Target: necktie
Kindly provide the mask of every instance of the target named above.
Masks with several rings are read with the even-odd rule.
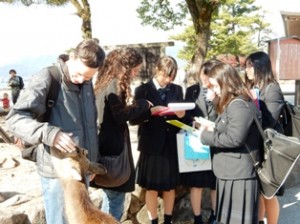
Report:
[[[166,92],[169,90],[166,88],[161,88],[159,89],[158,90],[159,94],[162,100],[165,101],[166,96]]]

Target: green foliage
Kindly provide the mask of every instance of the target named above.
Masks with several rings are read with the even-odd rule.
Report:
[[[179,51],[177,56],[182,59],[187,60],[185,61],[190,61],[195,53],[195,48],[197,45],[197,41],[194,27],[191,25],[192,26],[187,26],[184,31],[180,34],[172,36],[170,36],[170,38],[176,40],[185,42],[185,46]]]
[[[168,0],[141,0],[140,6],[137,10],[139,19],[142,19],[142,25],[151,25],[156,28],[164,30],[168,30],[174,28],[174,26],[181,25],[183,24],[183,20],[186,16],[187,12],[187,8],[185,3],[181,1],[181,2],[174,3],[172,0],[172,3]]]
[[[44,0],[40,0],[38,1],[45,2],[46,2],[46,4],[54,6],[61,6],[66,4],[72,1],[68,0],[46,0],[42,1]]]
[[[196,43],[201,40],[205,31],[209,36],[206,58],[210,58],[220,54],[246,55],[254,51],[264,49],[268,38],[271,32],[266,28],[270,25],[265,23],[263,13],[260,8],[255,5],[255,0],[186,0],[185,4],[181,1],[180,5],[184,10],[180,10],[172,7],[167,0],[143,0],[138,10],[139,16],[143,21],[142,25],[151,25],[165,30],[176,25],[181,25],[184,17],[188,14],[186,8],[189,3],[195,11],[189,15],[196,18],[191,18],[194,25],[187,26],[183,33],[177,35],[171,36],[172,39],[185,42],[184,48],[179,53],[177,57],[190,61],[200,45]],[[214,11],[210,19],[206,17],[201,17],[201,13],[208,9],[207,7],[212,7],[213,3],[218,4],[218,10]],[[200,34],[195,32],[195,27],[202,27],[206,22],[210,22],[210,30],[200,30]],[[164,15],[174,16],[174,18],[168,18]],[[172,12],[167,15],[167,11]]]
[[[0,2],[7,3],[11,4],[20,3],[26,6],[31,6],[33,4],[47,4],[51,6],[59,6],[64,5],[70,2],[70,0],[0,0]]]
[[[211,26],[211,37],[209,43],[209,48],[207,56],[208,58],[213,57],[219,54],[247,55],[248,54],[259,49],[259,46],[255,42],[253,38],[259,29],[266,26],[259,16],[259,12],[260,8],[254,5],[254,0],[228,0],[226,4],[220,6],[218,15],[214,17]]]

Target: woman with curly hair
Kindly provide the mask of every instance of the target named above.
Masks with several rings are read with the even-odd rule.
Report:
[[[134,191],[135,181],[135,171],[133,158],[131,149],[129,131],[127,121],[135,118],[141,114],[149,110],[152,105],[149,101],[143,99],[130,103],[131,95],[131,91],[130,84],[132,79],[138,74],[142,64],[143,58],[137,51],[132,48],[115,49],[109,53],[95,81],[95,86],[96,104],[98,112],[99,138],[99,155],[111,156],[118,155],[124,150],[128,150],[131,169],[131,173],[129,178],[125,183],[120,186],[106,187],[97,185],[103,189],[104,192],[101,210],[110,214],[115,218],[120,221],[123,213],[125,196],[126,192],[130,192]]]

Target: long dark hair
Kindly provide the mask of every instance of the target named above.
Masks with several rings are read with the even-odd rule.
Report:
[[[262,89],[266,87],[269,83],[273,82],[277,82],[272,71],[271,61],[270,60],[269,55],[264,52],[260,51],[250,54],[246,59],[246,66],[253,66],[254,70],[254,79],[252,85],[256,85],[260,89]],[[249,79],[248,83],[250,83]],[[247,82],[247,78],[246,81]]]
[[[208,76],[208,77],[216,79],[220,87],[220,98],[217,105],[216,110],[219,114],[223,112],[226,106],[235,98],[242,95],[245,100],[250,100],[250,94],[248,89],[238,73],[232,66],[226,63],[222,62],[218,60],[210,60],[203,63],[201,67],[202,72]]]

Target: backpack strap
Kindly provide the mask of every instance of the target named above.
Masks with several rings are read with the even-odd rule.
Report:
[[[47,97],[46,103],[47,109],[43,119],[44,121],[48,121],[50,115],[51,109],[52,108],[55,106],[60,90],[61,84],[61,78],[62,80],[61,74],[57,66],[50,66],[49,68],[48,66],[49,73],[51,77],[51,82],[49,91]]]
[[[24,82],[22,77],[21,76],[17,76],[19,80],[19,88],[21,91],[24,87]]]

